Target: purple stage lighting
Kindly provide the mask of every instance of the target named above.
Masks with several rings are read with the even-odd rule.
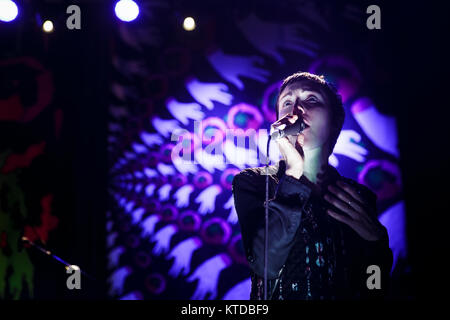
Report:
[[[121,20],[127,22],[133,21],[139,14],[139,8],[138,6],[134,1],[130,0],[121,0],[116,3],[115,8],[115,12],[117,17]]]
[[[16,4],[13,1],[9,0],[0,0],[0,20],[5,22],[9,22],[13,20],[17,17],[18,13],[18,8]]]

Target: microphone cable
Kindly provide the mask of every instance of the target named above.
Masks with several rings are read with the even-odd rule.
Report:
[[[265,173],[266,177],[265,182],[265,199],[264,203],[265,211],[265,224],[264,243],[265,241],[264,248],[264,300],[267,300],[267,277],[268,255],[268,237],[269,233],[268,226],[268,220],[269,210],[268,206],[269,196],[269,176],[268,169],[270,162],[269,154],[270,144],[272,137],[269,132],[268,139],[266,149],[266,156]],[[306,127],[302,117],[298,120],[299,124],[298,132],[301,133]],[[284,132],[281,137],[286,136]],[[274,294],[272,292],[271,296]]]
[[[268,167],[270,162],[269,153],[269,148],[271,139],[271,135],[269,133],[268,138],[266,152],[266,158],[265,173],[266,177],[265,184],[265,200],[264,204],[265,208],[265,234],[264,257],[264,300],[267,300],[267,276],[268,254],[268,215],[269,209],[268,211],[269,191],[269,180]]]

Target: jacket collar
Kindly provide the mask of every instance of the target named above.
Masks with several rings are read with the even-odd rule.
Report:
[[[328,164],[326,169],[324,178],[321,182],[320,184],[314,184],[311,182],[308,183],[317,191],[320,192],[320,189],[324,190],[327,186],[342,178],[340,174],[338,173],[337,169],[332,166]],[[286,165],[285,160],[281,159],[278,163],[274,165],[274,169],[278,171],[275,172],[278,179],[279,181],[283,175],[284,176],[286,168]]]

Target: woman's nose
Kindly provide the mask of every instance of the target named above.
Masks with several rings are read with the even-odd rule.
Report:
[[[294,107],[293,114],[296,115],[302,116],[305,112],[305,108],[298,102],[297,102]]]

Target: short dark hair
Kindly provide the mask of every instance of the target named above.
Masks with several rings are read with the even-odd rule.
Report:
[[[333,150],[343,125],[345,117],[345,113],[342,102],[342,98],[333,84],[325,80],[323,75],[319,76],[308,72],[297,72],[284,79],[278,93],[278,96],[276,102],[276,116],[278,121],[279,114],[278,107],[280,96],[284,89],[289,85],[296,82],[307,82],[324,93],[326,96],[329,103],[329,106],[332,112],[331,121],[330,145],[329,146],[328,154],[331,154]]]

